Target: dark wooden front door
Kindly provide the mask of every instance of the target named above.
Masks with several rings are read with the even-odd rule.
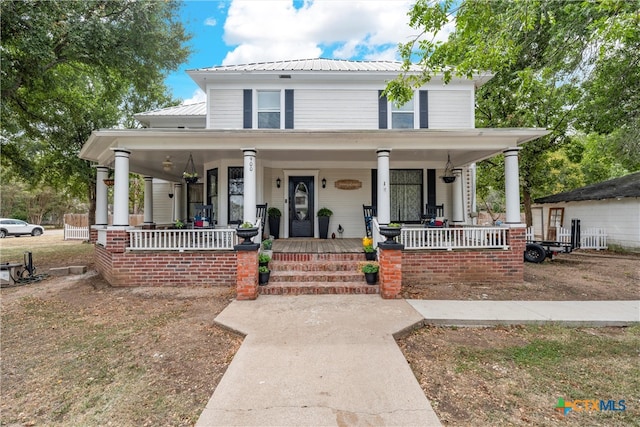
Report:
[[[289,179],[289,237],[313,237],[314,233],[314,213],[315,211],[313,202],[314,198],[314,177],[310,176],[291,176]]]

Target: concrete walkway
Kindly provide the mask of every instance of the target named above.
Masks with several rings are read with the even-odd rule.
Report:
[[[517,324],[559,323],[569,326],[625,326],[635,322],[640,322],[640,301],[469,301],[447,300],[408,300],[409,304],[417,310],[425,319],[425,323],[434,325],[467,326],[483,326]]]
[[[554,322],[571,325],[590,326],[621,326],[640,321],[640,301],[468,301],[384,300],[377,295],[302,295],[298,296],[262,296],[254,301],[233,301],[216,319],[217,323],[246,335],[242,344],[198,421],[197,426],[342,426],[375,425],[400,426],[436,426],[440,423],[395,341],[393,335],[426,323],[432,324],[473,326]]]
[[[245,339],[198,421],[197,426],[349,426],[366,425],[411,426],[440,426],[439,421],[391,334],[422,324],[423,318],[405,300],[382,300],[379,295],[304,295],[300,296],[262,296],[254,301],[234,301],[216,318],[216,322],[247,335]]]

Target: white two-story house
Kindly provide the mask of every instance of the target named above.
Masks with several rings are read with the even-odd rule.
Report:
[[[99,177],[110,167],[115,169],[114,224],[106,224],[106,203],[98,199],[97,227],[128,227],[126,173],[135,172],[146,176],[145,224],[169,224],[178,219],[191,224],[203,204],[211,207],[212,224],[223,229],[246,221],[256,223],[256,205],[266,204],[282,211],[279,238],[319,237],[317,210],[328,207],[332,212],[329,235],[339,232],[343,238],[364,236],[363,205],[376,206],[377,223],[419,224],[428,206],[442,205],[440,214],[450,227],[472,225],[475,211],[474,162],[503,153],[506,157],[507,223],[520,223],[517,152],[520,145],[548,133],[543,129],[477,129],[474,125],[474,91],[492,77],[481,73],[472,79],[454,79],[447,84],[437,77],[415,91],[413,101],[398,107],[381,95],[388,82],[402,72],[399,62],[313,59],[224,66],[191,70],[187,73],[206,94],[206,102],[136,114],[144,129],[94,131],[79,156],[97,163]],[[195,169],[200,178],[198,183],[186,184],[182,173]],[[443,182],[444,175],[457,177],[451,184]],[[275,234],[264,224],[264,235]],[[98,178],[98,198],[102,197]],[[417,67],[408,72],[420,73]]]

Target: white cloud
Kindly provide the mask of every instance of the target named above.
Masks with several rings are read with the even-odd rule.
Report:
[[[196,91],[194,91],[191,97],[187,99],[183,100],[182,105],[186,105],[203,102],[206,101],[206,96],[205,92],[198,88]]]
[[[213,17],[209,17],[205,19],[204,24],[206,26],[216,26],[217,24],[217,20]]]
[[[227,44],[234,47],[223,60],[223,64],[235,64],[274,60],[312,58],[321,56],[348,59],[390,60],[397,59],[395,51],[398,42],[406,42],[417,33],[408,26],[408,12],[415,0],[325,0],[305,1],[301,8],[296,9],[291,0],[233,0],[229,6],[227,18],[224,25],[224,39]]]

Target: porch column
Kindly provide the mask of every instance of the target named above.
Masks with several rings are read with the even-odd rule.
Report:
[[[463,184],[462,169],[453,169],[453,173],[456,178],[452,185],[453,185],[452,203],[452,224],[461,224],[465,222],[464,208],[463,199]]]
[[[243,148],[244,162],[244,191],[243,222],[250,222],[251,224],[255,224],[256,220],[256,149],[254,148]]]
[[[383,224],[388,224],[390,221],[390,178],[389,165],[390,149],[379,149],[377,153],[378,166],[377,171],[377,205],[376,207],[377,211],[378,223]]]
[[[115,183],[114,184],[114,207],[113,226],[129,227],[129,159],[130,153],[128,150],[120,149],[115,149],[114,152],[115,159],[114,174]]]
[[[153,178],[149,176],[145,176],[144,179],[145,184],[144,193],[144,224],[153,224],[153,187],[152,180]]]
[[[174,210],[173,208],[174,216],[173,221],[182,220],[182,184],[176,182],[174,185]]]
[[[521,223],[520,210],[519,172],[518,155],[519,147],[510,147],[504,151],[505,175],[505,188],[506,210],[506,224],[517,224]]]
[[[108,176],[108,168],[105,166],[96,166],[96,200],[95,221],[95,225],[100,226],[107,226],[108,222],[108,196],[107,185],[103,182]]]

